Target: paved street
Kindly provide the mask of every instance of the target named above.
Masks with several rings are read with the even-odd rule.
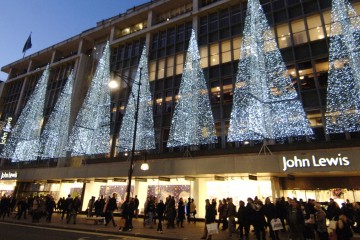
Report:
[[[113,233],[109,234],[92,232],[81,230],[83,231],[75,230],[59,229],[51,227],[30,225],[20,225],[17,223],[12,223],[0,222],[0,226],[1,232],[0,240],[19,240],[23,239],[32,240],[91,240],[144,240],[145,238],[138,237],[122,236]]]
[[[96,225],[85,223],[85,215],[78,215],[77,224],[66,224],[66,221],[61,221],[59,213],[54,213],[52,223],[47,223],[43,217],[39,223],[32,223],[30,218],[26,219],[16,220],[13,216],[0,221],[0,240],[21,240],[23,239],[30,240],[108,240],[112,239],[127,240],[156,239],[177,240],[193,240],[200,239],[203,233],[204,227],[204,222],[190,223],[184,223],[185,228],[166,229],[166,225],[164,224],[164,230],[163,234],[157,233],[156,228],[152,229],[143,226],[143,219],[134,219],[134,229],[130,232],[119,232],[117,227],[113,227],[110,222],[107,227],[102,224]],[[239,239],[238,234],[233,234],[231,238],[228,235],[228,231],[220,231],[218,235],[213,235],[212,240],[235,240]],[[281,233],[279,239],[280,240],[288,240],[287,233]],[[251,235],[250,240],[254,240],[256,239],[253,233]],[[360,239],[360,235],[355,235],[355,239]],[[119,222],[119,217],[115,217],[115,221]]]

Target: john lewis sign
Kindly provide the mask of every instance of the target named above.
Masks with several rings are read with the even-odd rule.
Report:
[[[0,180],[1,178],[1,180],[6,179],[17,179],[18,175],[19,174],[15,171],[16,172],[1,172]]]
[[[338,156],[330,157],[321,157],[313,155],[309,158],[304,158],[296,156],[295,156],[291,158],[283,156],[282,161],[283,168],[282,171],[286,171],[293,168],[315,168],[334,167],[345,166],[345,167],[350,165],[350,161],[348,157],[346,156],[342,156],[340,153],[336,155]]]

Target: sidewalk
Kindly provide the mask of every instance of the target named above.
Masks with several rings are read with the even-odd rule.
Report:
[[[52,223],[46,223],[45,218],[41,218],[39,223],[31,223],[31,216],[26,219],[17,220],[12,216],[0,221],[29,225],[51,227],[61,229],[66,229],[87,231],[99,233],[106,233],[131,236],[136,237],[142,237],[152,239],[181,240],[187,240],[185,239],[194,240],[199,239],[202,237],[205,225],[204,222],[190,223],[184,223],[184,228],[166,229],[166,221],[163,225],[163,233],[161,234],[156,231],[156,224],[154,224],[154,228],[150,229],[148,226],[144,227],[142,218],[134,219],[133,222],[134,229],[132,231],[122,232],[118,231],[118,227],[113,227],[111,222],[106,226],[102,224],[98,225],[87,223],[85,221],[86,216],[81,214],[77,215],[77,224],[69,223],[67,225],[65,219],[61,220],[59,213],[53,213]],[[212,236],[212,240],[235,240],[239,239],[239,235],[233,232],[232,237],[228,237],[228,231],[221,231],[220,229],[219,234]],[[281,233],[278,240],[288,240],[287,233]],[[251,232],[250,240],[254,240],[256,239],[253,232]],[[360,235],[355,235],[353,239],[360,239]],[[119,221],[120,217],[115,217],[115,223]],[[268,234],[266,239],[269,239]]]

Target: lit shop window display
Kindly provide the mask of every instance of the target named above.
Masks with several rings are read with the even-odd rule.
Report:
[[[246,201],[248,197],[254,198],[256,195],[260,200],[264,201],[266,197],[272,197],[272,193],[271,182],[269,178],[263,179],[255,181],[253,180],[248,180],[246,176],[242,179],[238,177],[234,178],[230,178],[223,181],[206,181],[206,198],[219,200],[225,198],[232,197],[235,205],[238,205],[240,200]]]
[[[13,194],[16,184],[16,181],[0,181],[0,194],[1,194],[0,196],[5,196],[3,195],[10,196]]]

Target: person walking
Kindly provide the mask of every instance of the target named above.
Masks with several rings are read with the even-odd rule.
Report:
[[[163,200],[159,200],[161,201],[157,204],[156,209],[158,220],[157,232],[162,233],[163,231],[162,226],[162,222],[164,217],[165,207],[165,203],[164,205]]]
[[[87,217],[93,217],[93,211],[95,203],[95,196],[92,196],[88,203],[87,210]]]
[[[351,240],[353,236],[350,223],[347,218],[344,214],[343,214],[339,216],[339,220],[337,221],[336,226],[335,232],[338,240]]]
[[[71,220],[73,220],[73,224],[76,224],[77,216],[78,213],[81,207],[81,201],[79,196],[76,196],[73,200],[69,207],[70,211],[69,216],[67,219],[67,224],[69,224]]]
[[[190,209],[190,214],[191,214],[193,218],[193,222],[195,225],[196,221],[196,213],[197,215],[196,205],[193,198],[192,200],[191,198]]]
[[[229,198],[227,208],[226,215],[228,219],[228,227],[229,232],[228,235],[230,239],[232,235],[233,232],[234,234],[236,227],[235,216],[236,218],[236,207],[233,203],[233,199],[231,198]]]
[[[182,228],[184,227],[183,224],[185,216],[185,208],[184,203],[182,198],[180,198],[178,204],[178,209],[177,216],[178,214],[177,221],[177,226]]]
[[[116,224],[114,218],[113,213],[117,208],[117,199],[116,201],[117,194],[115,193],[113,193],[112,198],[109,199],[106,205],[105,214],[105,226],[107,226],[110,221],[111,221],[114,227],[116,227]]]
[[[268,196],[265,200],[265,204],[263,207],[263,211],[265,215],[266,219],[266,224],[268,228],[269,226],[270,237],[272,240],[279,239],[278,232],[279,231],[273,231],[272,224],[271,226],[271,221],[277,217],[276,209],[274,204],[271,201],[269,197]],[[283,226],[284,228],[284,225]]]
[[[301,207],[295,199],[290,199],[290,205],[289,205],[287,221],[289,226],[289,237],[293,240],[304,240],[303,234],[305,223],[305,221],[303,213]]]
[[[46,218],[46,222],[51,223],[53,213],[56,206],[56,204],[52,196],[51,195],[47,195],[45,198],[45,204]]]
[[[239,227],[239,233],[240,231],[239,238],[241,240],[249,240],[250,224],[250,220],[249,215],[245,206],[245,202],[244,201],[240,201],[239,203],[239,207],[237,215]],[[245,233],[245,237],[244,239],[244,235]]]
[[[156,212],[155,205],[155,201],[154,196],[151,195],[148,202],[146,211],[148,215],[148,220],[150,228],[151,230],[153,227],[153,220],[155,216],[155,210]]]
[[[216,214],[216,209],[214,205],[212,204],[210,204],[210,200],[208,199],[206,199],[205,202],[206,206],[205,207],[205,224],[204,233],[201,239],[204,239],[211,240],[212,238],[210,234],[208,234],[207,225],[215,222]]]
[[[316,232],[318,236],[319,240],[327,240],[329,239],[329,235],[327,230],[326,219],[326,214],[324,211],[321,207],[319,203],[317,203],[315,204],[315,208],[316,212],[315,215],[316,225],[315,223],[316,228]]]
[[[135,195],[134,201],[135,215],[134,213],[135,218],[138,218],[139,210],[139,200],[137,195]]]

